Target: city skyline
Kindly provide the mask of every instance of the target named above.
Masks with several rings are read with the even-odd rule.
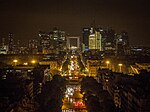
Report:
[[[100,0],[102,1],[96,0],[88,1],[84,0],[80,1],[74,1],[64,0],[66,1],[54,0],[50,1],[46,0],[44,2],[40,0],[24,1],[26,0],[16,0],[10,1],[0,0],[0,10],[1,16],[0,14],[1,19],[0,24],[1,28],[0,29],[0,38],[5,38],[8,36],[8,32],[12,32],[15,34],[15,38],[25,41],[27,38],[27,40],[38,37],[39,30],[49,32],[55,27],[59,27],[58,28],[65,31],[71,35],[77,35],[82,36],[82,27],[90,27],[94,20],[96,26],[101,25],[99,26],[106,27],[111,27],[118,32],[124,31],[128,32],[130,40],[130,45],[144,45],[149,46],[149,33],[148,29],[149,23],[149,19],[150,17],[148,11],[148,1],[134,1],[136,0],[131,1],[125,0],[127,1],[120,1],[116,0],[112,1],[108,0],[109,1]]]

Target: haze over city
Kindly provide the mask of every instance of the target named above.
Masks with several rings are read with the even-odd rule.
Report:
[[[149,29],[150,21],[150,17],[148,0],[0,0],[0,112],[150,112],[150,41],[149,37],[150,33]]]
[[[38,32],[41,31],[45,31],[50,32],[55,26],[65,31],[71,35],[76,35],[82,36],[82,27],[90,27],[93,23],[97,26],[107,27],[111,27],[118,32],[123,31],[127,31],[130,38],[130,44],[133,45],[146,45],[146,46],[150,45],[149,37],[150,33],[149,31],[150,19],[148,0],[121,0],[78,0],[74,1],[68,0],[30,0],[0,0],[0,37],[4,38],[8,37],[8,32],[14,33],[16,39],[20,39],[26,42],[28,41],[25,39],[37,38]]]

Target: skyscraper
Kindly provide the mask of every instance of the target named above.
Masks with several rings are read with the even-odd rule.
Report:
[[[8,36],[8,53],[10,54],[14,54],[14,40],[13,33],[9,33]]]
[[[52,41],[51,45],[53,45],[53,47],[58,51],[56,52],[64,51],[65,48],[66,50],[66,33],[63,31],[59,30],[56,28],[54,28],[52,32],[50,33],[51,39],[51,43]]]
[[[97,44],[94,45],[98,46],[96,47],[96,49],[100,49],[100,51],[104,51],[115,50],[115,40],[114,42],[115,38],[115,31],[111,28],[104,28],[97,26],[99,27],[96,27],[92,28],[94,27],[88,28],[83,28],[83,42],[82,47],[85,48],[84,50],[88,49],[87,50],[90,48],[91,49],[89,45],[89,44],[92,45],[89,43],[89,39],[91,41],[93,40],[94,41],[92,36],[93,36],[94,33],[95,37],[96,40],[95,40]],[[99,45],[100,48],[97,48]]]
[[[38,41],[34,39],[33,40],[29,40],[29,53],[34,54],[36,54],[38,51]]]
[[[99,27],[95,29],[99,32],[100,32],[100,33],[102,37],[101,39],[103,40],[101,40],[102,44],[102,50],[105,51],[115,50],[115,40],[114,42],[115,38],[115,31],[111,28],[103,28]]]
[[[116,47],[117,55],[120,55],[125,54],[129,46],[129,41],[127,32],[122,32],[119,34],[115,36],[117,36],[116,39]]]
[[[85,50],[88,50],[89,48],[89,38],[90,32],[90,28],[83,28],[82,34],[83,36],[82,41],[83,45],[82,43],[83,51]]]
[[[39,34],[39,38],[40,36],[39,41],[39,52],[45,54],[54,53],[58,53],[65,50],[66,48],[66,35],[64,31],[59,30],[56,28],[54,28],[53,31],[49,32],[51,33],[41,32]]]
[[[39,48],[39,52],[44,54],[48,54],[49,53],[50,45],[50,37],[47,33],[43,32],[40,32],[39,35],[40,39]]]
[[[8,52],[8,47],[5,42],[5,38],[2,38],[2,42],[0,46],[0,54],[7,54]]]
[[[2,38],[2,44],[1,44],[3,47],[6,43],[5,42],[5,38]]]
[[[100,32],[95,31],[95,33],[89,35],[89,49],[92,50],[97,50],[102,51],[101,37],[101,36]]]

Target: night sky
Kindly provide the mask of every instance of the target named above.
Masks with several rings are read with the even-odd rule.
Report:
[[[82,35],[82,28],[90,26],[94,19],[96,24],[104,27],[111,27],[118,32],[124,30],[128,32],[130,40],[130,45],[150,45],[150,32],[149,28],[150,24],[150,18],[149,5],[148,0],[0,0],[0,38],[7,37],[9,31],[15,33],[15,38],[22,40],[27,42],[27,40],[33,38],[38,38],[38,31],[45,31],[47,32],[52,31],[53,28],[56,27],[65,31],[71,35],[80,36]]]

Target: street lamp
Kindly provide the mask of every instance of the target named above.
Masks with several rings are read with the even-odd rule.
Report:
[[[118,64],[119,68],[119,72],[122,72],[122,68],[123,64],[120,63]]]
[[[106,61],[107,67],[108,69],[109,67],[110,61]]]
[[[34,64],[37,62],[34,60],[32,60],[31,63]]]
[[[19,60],[15,59],[12,61],[15,63],[15,67],[16,65],[18,61]]]
[[[22,64],[24,65],[28,65],[28,63],[26,62],[24,63]]]

